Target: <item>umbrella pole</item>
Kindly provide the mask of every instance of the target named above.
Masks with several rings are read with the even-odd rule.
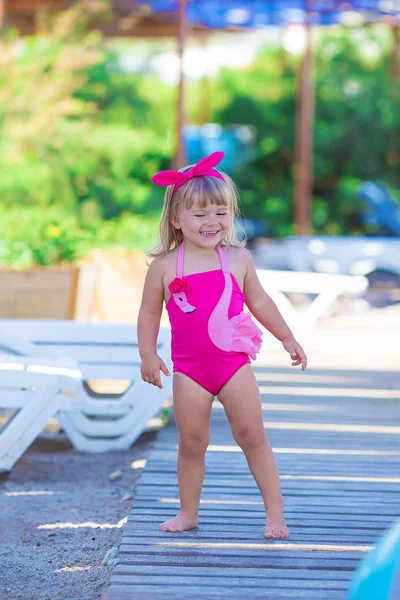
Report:
[[[3,34],[5,25],[5,20],[6,8],[5,4],[6,0],[0,0],[0,38]]]
[[[296,235],[306,235],[310,233],[313,172],[312,156],[313,152],[313,126],[314,104],[313,71],[312,40],[310,19],[307,17],[306,28],[306,46],[301,65],[298,80],[296,123],[295,159],[294,172],[294,223]],[[308,8],[310,8],[310,0],[308,0]]]
[[[199,114],[200,112],[199,121],[201,125],[206,124],[210,122],[212,110],[211,109],[211,90],[209,74],[207,69],[204,74],[201,80],[200,85],[200,107]],[[203,50],[206,51],[208,43],[208,32],[200,33],[200,39]]]
[[[183,58],[185,47],[187,33],[186,12],[186,6],[187,0],[179,0],[178,31],[178,39],[179,73],[178,95],[177,102],[177,136],[175,160],[175,168],[178,169],[183,167],[186,163],[185,152],[183,138],[183,130],[185,126],[186,119],[184,98],[185,100],[185,81],[183,65]]]

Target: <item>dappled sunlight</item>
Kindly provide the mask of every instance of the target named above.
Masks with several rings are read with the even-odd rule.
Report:
[[[239,500],[241,501],[233,500],[200,500],[200,504],[213,504],[236,505],[264,505],[263,501],[251,501]],[[180,502],[179,498],[160,498],[156,501],[162,503],[179,504]]]
[[[127,521],[127,517],[121,519],[117,524],[101,523],[92,522],[76,523],[67,522],[63,523],[47,524],[40,525],[36,528],[43,530],[64,529],[76,529],[80,528],[99,529],[117,529],[122,528]]]
[[[342,375],[317,375],[305,373],[290,372],[280,373],[272,373],[264,371],[262,372],[255,372],[256,380],[260,382],[267,382],[290,383],[294,382],[303,383],[324,384],[328,385],[337,384],[345,384],[360,383],[360,380],[356,381],[354,377]]]
[[[351,397],[385,399],[400,399],[400,390],[388,389],[372,389],[350,388],[340,388],[304,387],[298,387],[278,386],[274,387],[266,386],[259,386],[260,394],[276,395],[307,396],[341,397]]]
[[[59,569],[55,570],[54,573],[69,573],[73,572],[86,571],[90,570],[94,567],[92,566],[76,566],[72,567],[66,567]]]
[[[345,424],[325,423],[309,423],[275,422],[271,422],[265,421],[263,424],[266,429],[296,430],[309,431],[326,431],[339,433],[340,432],[365,433],[380,434],[400,434],[400,426],[387,426],[359,425],[353,424],[349,425]]]
[[[325,476],[301,475],[281,475],[279,479],[296,480],[310,480],[321,481],[362,482],[392,483],[400,483],[400,477],[372,477],[350,476],[331,476],[323,475]]]
[[[87,382],[89,386],[95,393],[102,394],[123,394],[131,386],[132,382],[131,380],[119,380],[115,379],[109,380],[90,380]]]
[[[337,407],[332,407],[320,405],[289,404],[273,403],[262,403],[262,408],[266,410],[279,411],[302,412],[318,412],[337,411],[341,408]],[[213,408],[222,410],[223,408],[222,404],[218,403],[213,404]]]
[[[133,461],[132,461],[131,465],[130,465],[132,469],[140,469],[144,468],[147,462],[147,459],[138,459]]]
[[[6,412],[8,412],[7,416],[0,416],[0,426],[3,426],[9,422],[10,418],[12,412],[10,408],[10,410]]]
[[[258,543],[224,543],[220,542],[216,543],[198,542],[156,542],[151,545],[158,546],[178,547],[187,548],[234,549],[244,549],[275,550],[280,549],[284,550],[305,551],[338,552],[369,552],[374,547],[367,545],[352,545],[318,544],[297,544],[288,542],[284,543],[281,542],[277,543],[270,539],[264,544]]]
[[[162,419],[157,417],[156,417],[149,420],[146,425],[146,428],[159,428],[163,427],[164,423]]]
[[[4,495],[7,496],[11,497],[20,496],[41,496],[46,495],[50,496],[64,494],[67,492],[58,492],[50,491],[38,490],[36,491],[32,491],[10,492],[5,492]]]
[[[372,456],[400,456],[400,451],[382,450],[362,450],[340,449],[310,448],[287,448],[273,447],[274,453],[291,454],[304,454],[337,455],[349,455]],[[214,445],[208,445],[207,452],[237,452],[242,453],[240,446],[230,445]]]

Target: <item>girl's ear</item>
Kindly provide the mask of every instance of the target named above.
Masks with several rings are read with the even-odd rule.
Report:
[[[180,225],[179,220],[175,217],[171,217],[170,220],[171,223],[175,229],[180,229]]]

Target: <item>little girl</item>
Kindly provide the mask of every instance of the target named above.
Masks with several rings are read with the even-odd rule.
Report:
[[[177,171],[162,171],[151,178],[157,185],[167,185],[160,225],[160,244],[150,255],[155,257],[148,270],[138,320],[138,334],[142,380],[161,388],[160,371],[169,376],[168,369],[157,354],[156,344],[164,300],[172,328],[172,344],[174,413],[179,435],[179,446],[177,466],[180,506],[178,515],[159,525],[162,530],[172,532],[187,530],[198,526],[198,511],[205,468],[205,454],[210,438],[210,416],[214,395],[221,402],[231,426],[234,438],[245,454],[248,464],[263,497],[266,513],[265,537],[270,538],[287,538],[289,534],[283,512],[283,504],[276,461],[264,429],[260,395],[249,357],[254,359],[261,346],[261,331],[243,309],[244,302],[256,319],[278,339],[291,357],[293,365],[305,370],[307,363],[305,354],[278,310],[259,282],[251,255],[234,237],[234,219],[238,212],[238,202],[233,181],[215,167],[222,160],[223,152],[215,152],[194,166]]]

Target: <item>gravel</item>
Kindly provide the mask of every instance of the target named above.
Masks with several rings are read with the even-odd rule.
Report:
[[[157,433],[144,433],[129,450],[95,454],[77,452],[62,432],[48,432],[44,430],[13,468],[7,480],[0,482],[0,600],[28,600],[92,600],[99,599],[106,588],[112,571],[112,565],[102,563],[106,553],[119,544],[122,536],[122,526],[132,506],[135,487]]]

